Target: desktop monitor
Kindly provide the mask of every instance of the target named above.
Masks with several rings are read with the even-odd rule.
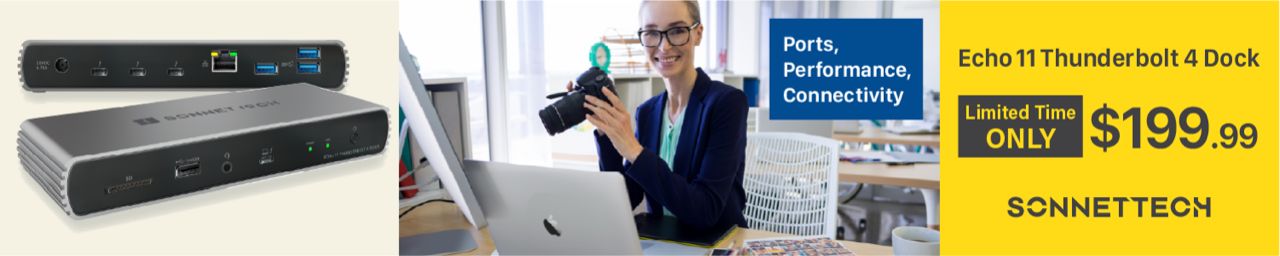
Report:
[[[399,46],[399,58],[401,66],[399,70],[399,103],[404,112],[410,128],[411,135],[424,154],[428,162],[453,200],[473,226],[479,229],[487,226],[484,215],[472,192],[470,184],[462,168],[460,153],[455,151],[441,121],[440,117],[418,73],[402,37]],[[465,251],[475,248],[475,242],[466,230],[451,230],[400,238],[400,254],[435,254]]]

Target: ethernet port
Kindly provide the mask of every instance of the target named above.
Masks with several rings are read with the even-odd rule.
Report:
[[[222,49],[211,52],[212,72],[219,73],[235,73],[238,69],[238,54],[235,50]]]

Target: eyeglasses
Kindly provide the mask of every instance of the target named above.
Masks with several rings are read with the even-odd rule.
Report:
[[[691,37],[689,32],[694,28],[700,25],[700,21],[688,27],[674,27],[664,31],[654,30],[642,30],[638,31],[641,43],[644,47],[656,47],[660,45],[663,37],[665,37],[672,46],[682,46],[688,43]]]

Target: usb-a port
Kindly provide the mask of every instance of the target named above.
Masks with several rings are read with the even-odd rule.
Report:
[[[302,74],[318,74],[321,72],[320,67],[320,63],[316,62],[311,62],[307,63],[299,63],[297,67],[297,73]]]
[[[274,75],[278,74],[277,65],[273,63],[257,63],[254,70],[255,75]]]
[[[199,162],[193,162],[195,163],[190,163],[179,165],[175,167],[175,178],[181,178],[193,176],[201,174],[200,165],[199,167]]]
[[[320,54],[318,47],[299,47],[297,53],[297,58],[302,59],[320,59]]]

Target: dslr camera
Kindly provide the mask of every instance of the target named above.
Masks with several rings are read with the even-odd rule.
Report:
[[[576,125],[585,120],[587,114],[595,114],[583,106],[587,95],[593,96],[604,101],[609,102],[608,98],[604,96],[603,89],[607,87],[610,91],[617,92],[613,82],[608,76],[606,72],[597,67],[592,67],[578,77],[571,92],[555,93],[547,96],[548,99],[562,98],[541,110],[538,114],[548,134],[553,136],[563,132],[567,129]]]

